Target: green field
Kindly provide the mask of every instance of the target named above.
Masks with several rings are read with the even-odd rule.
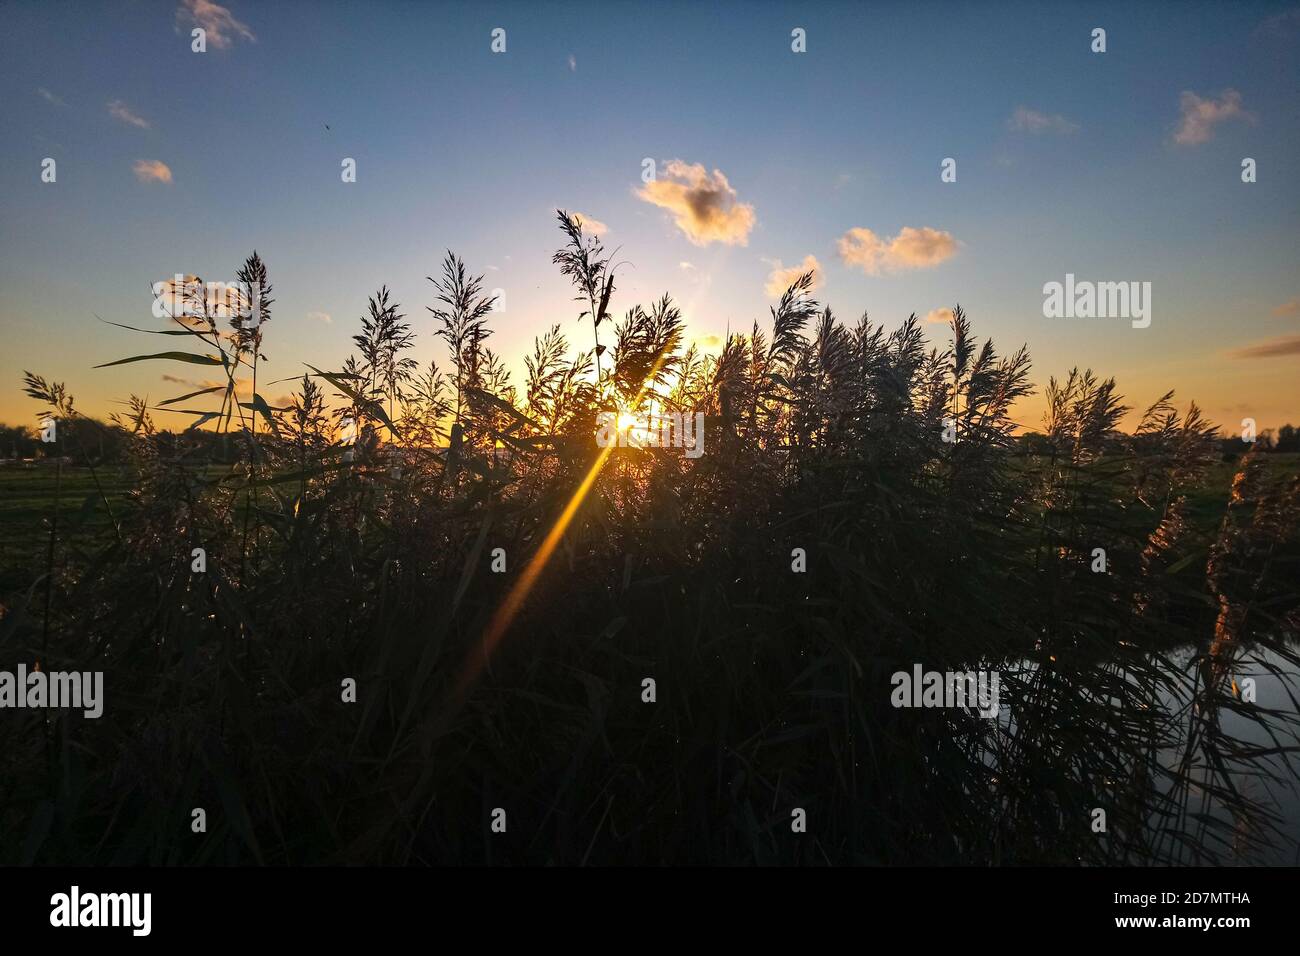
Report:
[[[7,603],[4,598],[29,587],[45,566],[55,499],[59,498],[59,548],[80,549],[90,547],[112,527],[104,498],[115,514],[121,515],[134,482],[129,469],[121,467],[100,468],[97,480],[87,468],[64,467],[60,476],[51,464],[25,468],[9,467],[0,470],[0,603]],[[1190,516],[1199,529],[1208,530],[1219,520],[1226,508],[1237,461],[1222,461],[1215,464],[1196,493],[1190,497]],[[1265,455],[1266,473],[1271,481],[1279,481],[1300,473],[1300,454],[1286,453]]]
[[[1233,478],[1238,468],[1238,462],[1219,462],[1212,466],[1200,488],[1189,497],[1189,515],[1198,527],[1207,528],[1221,518],[1228,504]],[[1271,482],[1281,482],[1300,474],[1300,453],[1276,453],[1263,456],[1266,479]]]
[[[29,587],[45,567],[51,526],[56,500],[58,501],[59,546],[75,548],[88,546],[111,528],[108,510],[101,499],[94,476],[85,468],[63,467],[61,476],[53,466],[42,465],[34,468],[8,467],[0,470],[0,591],[0,603],[5,603],[6,596]],[[99,484],[114,512],[120,511],[134,482],[127,469],[107,468],[98,471]]]

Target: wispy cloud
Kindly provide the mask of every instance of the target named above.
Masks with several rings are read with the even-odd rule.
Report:
[[[1286,317],[1300,315],[1300,298],[1295,298],[1272,309],[1273,316],[1278,317]]]
[[[176,12],[176,22],[178,31],[183,27],[188,30],[196,25],[205,31],[207,43],[215,49],[224,49],[231,47],[236,37],[241,37],[251,42],[256,42],[256,37],[248,26],[234,17],[228,8],[207,0],[183,0]]]
[[[1286,40],[1290,40],[1300,36],[1300,8],[1295,8],[1272,16],[1263,21],[1256,30],[1257,35]]]
[[[573,215],[577,217],[580,221],[583,231],[591,235],[598,236],[602,236],[608,232],[608,226],[604,223],[584,213],[575,211]]]
[[[878,275],[882,272],[893,272],[934,267],[955,256],[960,244],[949,232],[923,227],[903,227],[894,238],[881,239],[870,229],[855,227],[839,239],[837,244],[840,257],[845,264],[860,268],[869,275]]]
[[[948,307],[943,307],[932,310],[924,317],[924,321],[928,323],[938,323],[947,324],[951,323],[954,317],[953,309]]]
[[[332,324],[332,318],[328,313],[321,311],[312,311],[307,313],[306,317],[310,320],[321,322],[325,324]]]
[[[179,385],[194,389],[210,389],[228,386],[228,381],[220,381],[212,379],[203,379],[195,380],[167,373],[161,374],[161,380],[166,383]],[[252,394],[252,387],[251,378],[236,379],[236,394],[243,393]],[[276,404],[281,404],[278,400]]]
[[[1211,140],[1214,135],[1214,129],[1219,123],[1236,118],[1253,120],[1253,116],[1242,107],[1242,99],[1240,93],[1233,89],[1226,89],[1218,99],[1201,97],[1191,91],[1183,91],[1180,100],[1181,117],[1179,127],[1174,136],[1175,143],[1182,145],[1196,145]]]
[[[114,100],[107,103],[107,110],[112,117],[124,123],[143,129],[151,129],[151,123],[137,114],[126,104],[120,100]]]
[[[169,184],[173,182],[172,172],[166,164],[158,160],[150,160],[140,159],[134,163],[133,170],[138,180],[142,182],[159,182]]]
[[[1261,341],[1252,345],[1239,348],[1228,352],[1229,358],[1242,359],[1259,359],[1280,357],[1294,355],[1300,355],[1300,334],[1288,334]]]
[[[1006,123],[1010,130],[1034,133],[1048,132],[1064,135],[1073,134],[1080,129],[1080,125],[1059,114],[1046,114],[1020,105],[1013,113]]]
[[[236,393],[243,393],[252,394],[252,383],[251,378],[241,378],[235,380],[235,389]],[[211,388],[228,385],[228,381],[208,380],[203,380],[197,383],[199,387],[206,388]]]
[[[785,268],[779,259],[770,261],[773,268],[769,274],[765,286],[765,293],[772,298],[779,298],[798,277],[810,271],[814,273],[812,289],[820,288],[822,277],[822,268],[815,257],[809,253],[800,264]]]
[[[576,72],[577,66],[576,56],[572,54],[569,54],[567,61],[570,72]]]
[[[739,201],[726,176],[716,168],[710,175],[702,164],[687,164],[675,159],[666,163],[661,177],[645,185],[637,194],[642,199],[672,212],[676,224],[693,244],[703,246],[713,242],[745,246],[756,219],[753,206]]]
[[[61,98],[43,87],[38,87],[36,91],[41,97],[51,104],[62,107],[68,106]]]

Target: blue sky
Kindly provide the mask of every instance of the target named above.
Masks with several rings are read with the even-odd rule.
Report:
[[[94,320],[150,323],[150,283],[183,272],[226,281],[255,247],[269,263],[277,301],[266,344],[269,379],[341,364],[367,296],[386,283],[420,334],[419,357],[435,357],[429,276],[450,247],[506,297],[491,343],[517,371],[533,337],[558,321],[575,344],[591,344],[550,255],[560,243],[554,209],[578,210],[608,226],[603,240],[624,259],[616,311],[671,293],[703,341],[767,317],[769,274],[815,256],[822,278],[817,294],[849,322],[865,310],[886,326],[959,302],[1004,352],[1029,343],[1037,383],[1080,364],[1114,376],[1133,404],[1147,404],[1171,386],[1229,428],[1249,414],[1266,427],[1300,419],[1300,244],[1300,8],[1292,4],[572,4],[269,3],[131,2],[99,3],[7,3],[0,43],[0,93],[6,134],[0,142],[0,420],[29,420],[36,407],[18,394],[22,368],[65,380],[87,410],[103,414],[133,390],[160,399],[181,391],[156,364],[91,371],[92,366],[157,344]],[[698,164],[711,187],[725,176],[732,208],[751,206],[752,224],[721,241],[694,244],[669,209],[643,196],[642,158]],[[1152,326],[1139,330],[1120,319],[1044,319],[1042,286],[1070,272],[1081,278],[1152,282]],[[908,228],[947,236],[933,261],[889,257],[874,273],[840,255],[838,241],[851,229],[868,229],[884,244]],[[211,24],[229,46],[190,51],[194,20]],[[166,164],[172,181],[142,180],[133,169],[140,159]],[[1241,158],[1257,160],[1258,182],[1241,183]],[[42,158],[57,160],[57,183],[40,182]],[[1107,52],[1090,52],[1092,28],[1106,28]],[[357,182],[340,182],[342,158],[357,160]],[[957,159],[957,182],[939,181],[944,157]],[[792,28],[807,30],[807,53],[791,52]],[[491,53],[491,29],[506,29],[506,53]],[[1042,410],[1034,398],[1021,416],[1034,426]]]

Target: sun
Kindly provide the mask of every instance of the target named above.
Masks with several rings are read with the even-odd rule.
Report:
[[[647,443],[651,428],[650,418],[625,409],[620,409],[617,415],[616,422],[617,431],[623,437],[622,442],[633,447],[644,447]]]

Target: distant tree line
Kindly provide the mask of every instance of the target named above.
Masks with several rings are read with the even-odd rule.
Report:
[[[1259,433],[1254,444],[1256,449],[1262,452],[1277,453],[1300,452],[1300,433],[1295,426],[1288,423],[1277,429],[1266,429]],[[1024,432],[1018,438],[1019,447],[1025,454],[1050,454],[1051,446],[1047,436],[1037,432]],[[1249,445],[1237,434],[1219,438],[1220,451],[1225,458],[1233,458],[1249,449]]]
[[[41,442],[39,429],[27,426],[0,424],[0,459],[37,459],[62,455],[71,457],[76,464],[125,464],[130,435],[122,426],[93,419],[79,417],[58,422],[58,442],[50,444]],[[198,452],[197,456],[214,463],[234,464],[239,453],[227,435],[195,430],[186,433],[187,448]],[[1255,444],[1258,451],[1273,453],[1300,452],[1300,430],[1288,423],[1277,429],[1266,429],[1259,434]],[[1030,431],[1018,436],[1019,447],[1025,454],[1050,454],[1050,443],[1044,434]],[[1220,438],[1220,452],[1230,459],[1247,449],[1239,435]]]
[[[76,465],[101,465],[124,464],[129,460],[130,433],[119,425],[80,416],[57,421],[56,441],[49,443],[41,442],[40,428],[0,423],[0,460],[14,459],[71,458]],[[233,464],[238,459],[238,452],[229,436],[205,431],[191,431],[185,436],[186,446],[199,457],[215,463]]]

